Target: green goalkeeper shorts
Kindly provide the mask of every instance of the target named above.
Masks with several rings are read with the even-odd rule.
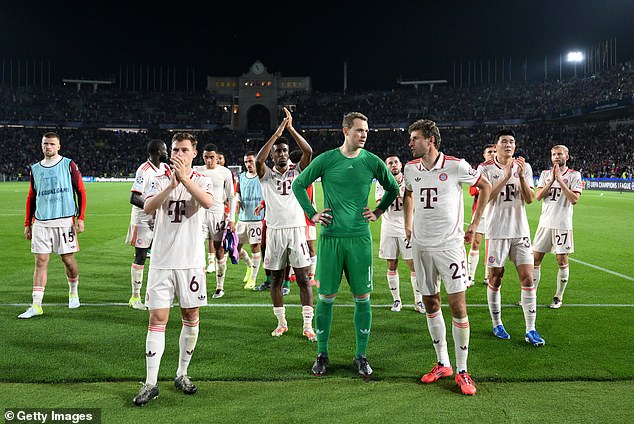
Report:
[[[371,235],[358,237],[336,237],[320,236],[318,246],[317,276],[320,282],[318,293],[324,295],[331,295],[338,292],[342,276],[344,272],[353,295],[363,295],[371,292],[373,288],[372,253],[372,240]]]

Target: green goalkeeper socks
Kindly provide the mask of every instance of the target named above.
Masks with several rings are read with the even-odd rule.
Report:
[[[366,355],[366,352],[370,334],[371,328],[372,314],[370,300],[369,296],[365,298],[355,298],[354,321],[356,336],[356,355],[358,358],[361,354]]]

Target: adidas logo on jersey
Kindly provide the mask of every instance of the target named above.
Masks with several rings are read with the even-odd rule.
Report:
[[[437,340],[433,339],[433,344],[439,344],[440,342],[440,340]]]
[[[460,346],[460,349],[464,351],[468,350],[468,346]]]
[[[193,348],[191,351],[187,351],[186,349],[186,353],[191,356],[193,354],[194,350]]]
[[[205,300],[206,296],[207,295],[199,295],[198,298],[198,300]]]
[[[154,357],[156,354],[156,352],[153,352],[149,351],[146,353],[146,357]]]
[[[361,329],[359,330],[362,334],[366,335],[370,334],[370,329]]]

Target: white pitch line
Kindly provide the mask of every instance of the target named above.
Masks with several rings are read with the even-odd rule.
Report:
[[[205,307],[220,308],[230,307],[243,308],[253,308],[255,307],[270,308],[274,306],[271,304],[229,304],[215,303],[206,305]],[[634,307],[634,304],[571,304],[567,303],[563,306],[567,307]],[[128,303],[82,303],[80,307],[109,307],[113,306],[120,307],[128,307]],[[0,307],[27,307],[32,305],[29,303],[15,303],[11,304],[0,304]],[[42,307],[67,307],[68,303],[58,303],[48,304],[44,303]],[[488,308],[488,304],[466,304],[470,308]],[[349,308],[355,306],[352,304],[336,304],[332,306]],[[391,308],[393,304],[385,305],[372,305],[373,308]],[[285,304],[286,307],[298,308],[304,306],[300,304]],[[521,308],[515,304],[503,304],[502,307],[508,307]],[[414,304],[403,304],[403,308],[414,308]],[[543,308],[547,308],[549,305],[537,305],[537,307]],[[178,307],[178,305],[173,305],[173,307]]]
[[[589,267],[608,273],[625,279],[630,281],[634,281],[634,278],[614,271],[595,265],[569,257],[569,260]]]

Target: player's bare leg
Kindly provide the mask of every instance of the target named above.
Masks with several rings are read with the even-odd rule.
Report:
[[[303,334],[309,341],[314,342],[317,340],[315,332],[313,328],[313,319],[314,315],[313,302],[313,295],[308,274],[310,267],[302,268],[295,269],[296,280],[299,287],[300,295],[300,299],[302,306],[303,328]]]
[[[78,294],[78,266],[73,252],[66,254],[62,254],[61,257],[63,263],[65,267],[66,274],[69,287],[69,300],[68,307],[72,309],[78,308],[80,305]]]
[[[271,270],[271,297],[273,305],[273,312],[277,319],[277,326],[270,335],[276,337],[281,337],[288,329],[288,325],[285,316],[285,309],[283,301],[282,287],[284,279],[284,270]]]
[[[17,317],[21,319],[26,319],[43,314],[42,303],[44,292],[47,282],[48,266],[50,259],[50,254],[35,254],[34,261],[35,261],[33,278],[32,301],[32,305],[23,313]]]

